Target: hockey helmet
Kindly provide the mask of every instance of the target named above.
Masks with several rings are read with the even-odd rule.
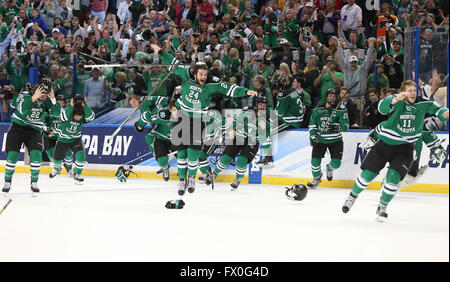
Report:
[[[325,98],[325,103],[327,103],[334,107],[338,104],[339,98],[339,97],[338,93],[337,93],[335,88],[329,88],[326,93]],[[334,95],[335,97],[334,101],[329,101],[328,98],[329,95]]]
[[[306,196],[308,191],[306,186],[302,184],[295,184],[291,187],[284,187],[287,189],[285,193],[287,198],[290,200],[297,201],[302,201]]]

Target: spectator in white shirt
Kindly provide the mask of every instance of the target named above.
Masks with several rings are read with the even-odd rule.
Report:
[[[358,22],[362,22],[362,10],[356,3],[355,5],[355,0],[348,0],[348,4],[344,6],[341,10],[342,28],[343,31],[347,38],[350,31],[354,30],[355,31],[359,29]]]

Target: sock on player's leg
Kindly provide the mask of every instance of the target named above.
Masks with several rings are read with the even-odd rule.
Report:
[[[365,190],[370,183],[378,174],[368,170],[363,170],[360,175],[356,178],[351,194],[355,197],[357,197],[361,192]]]
[[[5,168],[5,173],[4,180],[8,182],[12,180],[12,177],[15,171],[16,164],[18,160],[19,156],[19,152],[15,151],[9,151],[7,155],[7,158]]]
[[[40,150],[33,150],[31,151],[30,152],[30,161],[31,181],[33,182],[37,182],[39,178],[40,168],[42,160],[42,154]]]

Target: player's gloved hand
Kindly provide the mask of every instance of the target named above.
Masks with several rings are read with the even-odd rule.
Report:
[[[431,148],[431,158],[434,162],[441,163],[447,158],[447,153],[445,149],[444,149],[442,145],[441,145]]]
[[[360,144],[359,147],[363,149],[366,149],[367,150],[371,148],[375,145],[376,141],[371,135],[372,134],[369,134],[365,141]]]
[[[329,124],[325,129],[325,131],[333,133],[337,133],[341,131],[341,127],[340,124]]]
[[[142,127],[142,128],[138,126],[138,122],[135,122],[134,127],[135,125],[135,129],[137,132],[141,132],[145,129]]]
[[[170,120],[171,114],[170,110],[167,108],[168,109],[163,109],[159,110],[157,114],[158,114],[158,118],[162,120],[166,121]]]
[[[313,146],[317,144],[319,140],[319,137],[318,136],[314,134],[315,135],[310,135],[310,142],[311,146]]]

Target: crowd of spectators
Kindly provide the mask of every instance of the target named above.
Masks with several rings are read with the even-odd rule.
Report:
[[[56,92],[68,100],[74,93],[83,93],[87,98],[88,103],[97,113],[111,108],[128,106],[126,97],[131,93],[141,96],[148,95],[168,72],[165,67],[149,65],[160,62],[158,56],[152,53],[150,44],[158,44],[185,64],[201,61],[207,63],[211,73],[223,80],[254,89],[254,77],[264,76],[264,87],[270,92],[294,90],[292,83],[296,78],[295,89],[302,89],[302,96],[308,115],[315,106],[324,102],[325,93],[330,88],[336,88],[349,113],[351,128],[372,128],[386,118],[377,112],[377,101],[396,92],[404,78],[405,60],[405,29],[420,25],[419,82],[425,97],[439,87],[447,71],[447,57],[449,14],[448,0],[380,0],[380,8],[368,7],[365,0],[228,0],[51,0],[0,0],[0,92],[1,122],[7,122],[11,114],[10,99],[28,82],[31,68],[37,68],[39,77],[49,76],[53,79]],[[109,67],[91,68],[89,64],[146,64],[138,67]],[[167,95],[168,87],[160,87],[153,95]],[[446,105],[446,94],[435,93],[442,105]],[[76,85],[73,78],[75,71]]]

